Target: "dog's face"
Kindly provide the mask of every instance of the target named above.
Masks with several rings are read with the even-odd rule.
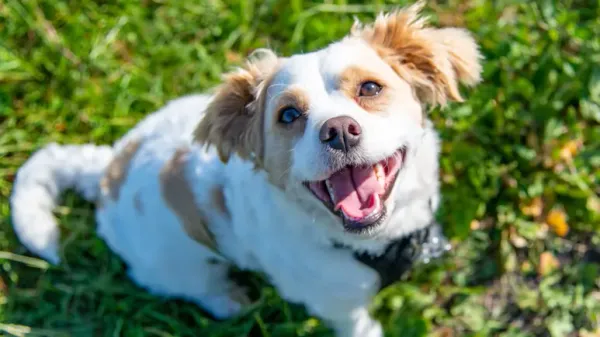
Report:
[[[355,24],[349,36],[318,51],[282,59],[266,49],[251,56],[247,67],[229,75],[210,106],[196,132],[197,141],[216,146],[224,161],[233,153],[256,162],[259,168],[266,171],[271,183],[283,190],[292,203],[320,219],[329,219],[342,230],[367,235],[384,226],[402,198],[402,179],[409,179],[401,174],[411,164],[409,154],[417,148],[423,134],[425,121],[423,106],[427,104],[444,104],[449,100],[460,100],[458,82],[472,85],[479,81],[480,68],[478,47],[465,30],[424,28],[424,21],[418,18],[418,7],[414,6],[389,15],[380,16],[372,26],[363,27]]]
[[[363,39],[353,38],[333,44],[322,50],[307,54],[294,56],[284,60],[266,84],[264,89],[264,165],[273,183],[284,188],[289,196],[313,214],[328,213],[338,219],[346,230],[357,232],[371,231],[383,223],[390,208],[397,177],[402,168],[408,151],[415,146],[422,131],[423,119],[421,105],[408,82],[400,77]]]

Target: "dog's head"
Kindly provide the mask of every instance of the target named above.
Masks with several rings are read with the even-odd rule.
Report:
[[[450,101],[460,101],[459,84],[474,85],[480,80],[480,55],[476,43],[467,31],[455,28],[437,29],[426,26],[425,20],[419,17],[420,4],[385,15],[380,15],[373,24],[364,26],[356,22],[348,36],[318,51],[281,58],[268,50],[258,51],[250,57],[245,67],[227,75],[195,133],[196,141],[215,146],[222,160],[227,161],[233,154],[255,162],[258,168],[267,173],[271,183],[283,190],[293,203],[307,212],[330,219],[347,232],[370,233],[382,226],[398,206],[398,200],[407,200],[398,186],[411,177],[400,174],[411,164],[409,154],[418,147],[425,128],[424,105],[443,105]]]

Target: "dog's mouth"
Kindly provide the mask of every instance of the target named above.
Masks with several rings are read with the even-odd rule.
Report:
[[[357,166],[349,165],[334,173],[327,179],[320,181],[305,182],[306,187],[331,211],[342,218],[345,229],[354,232],[361,232],[379,225],[384,221],[386,213],[385,202],[389,196],[400,171],[403,166],[406,156],[406,148],[401,148],[391,156],[374,164]]]

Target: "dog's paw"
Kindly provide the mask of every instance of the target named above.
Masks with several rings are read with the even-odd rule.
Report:
[[[361,313],[360,315],[356,317],[350,322],[344,322],[346,323],[339,322],[335,325],[336,329],[336,337],[384,337],[383,327],[379,321],[375,320],[365,313]]]
[[[381,325],[378,321],[372,320],[369,327],[361,334],[360,334],[356,336],[376,337],[383,337],[384,335],[383,329]]]

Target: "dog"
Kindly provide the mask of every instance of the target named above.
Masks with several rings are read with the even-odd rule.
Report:
[[[213,92],[179,97],[145,118],[112,146],[50,144],[36,152],[18,171],[11,197],[12,220],[19,239],[32,252],[55,264],[60,262],[58,228],[52,213],[61,192],[71,187],[96,204],[97,233],[128,265],[128,275],[139,285],[158,295],[192,301],[220,320],[239,314],[249,302],[241,287],[229,278],[230,266],[265,274],[286,301],[303,304],[311,314],[320,317],[341,337],[382,337],[382,325],[369,314],[368,306],[373,296],[384,286],[395,281],[401,269],[422,257],[448,248],[433,218],[440,202],[438,168],[439,139],[425,109],[462,101],[460,86],[473,87],[481,81],[482,56],[472,35],[463,28],[432,28],[422,14],[422,2],[378,16],[370,25],[356,22],[346,36],[317,51],[285,57],[265,48],[253,52],[241,67],[225,75],[222,84]],[[377,269],[387,269],[387,277]]]

